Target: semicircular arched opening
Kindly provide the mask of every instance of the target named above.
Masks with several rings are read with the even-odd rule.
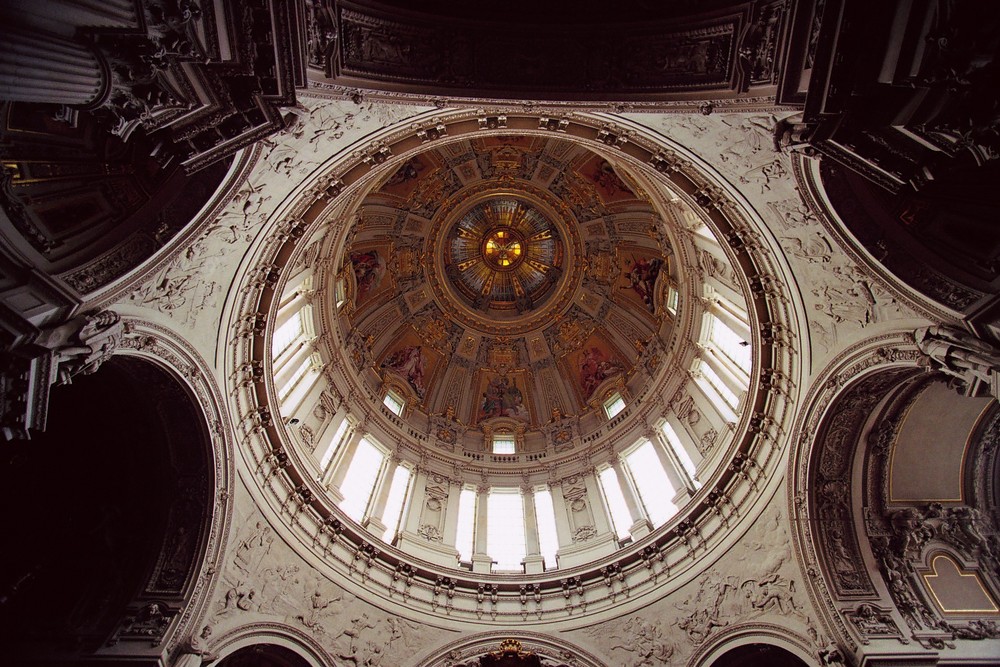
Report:
[[[203,414],[184,386],[162,367],[136,357],[115,356],[93,374],[74,377],[73,383],[52,389],[49,413],[58,416],[45,433],[7,448],[0,477],[4,524],[15,538],[2,579],[5,601],[0,607],[3,640],[10,654],[41,661],[99,654],[112,641],[118,653],[146,653],[161,640],[188,601],[207,537],[212,481],[208,432]]]

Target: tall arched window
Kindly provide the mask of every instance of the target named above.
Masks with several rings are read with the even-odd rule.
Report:
[[[412,478],[412,471],[406,466],[398,464],[393,472],[391,480],[385,482],[390,483],[390,487],[384,511],[381,518],[382,523],[386,526],[386,531],[382,537],[384,541],[391,543],[397,534],[402,515],[405,500],[408,494]]]

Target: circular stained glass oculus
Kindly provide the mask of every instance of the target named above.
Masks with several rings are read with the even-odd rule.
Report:
[[[516,269],[524,258],[525,242],[519,233],[511,229],[500,228],[492,231],[486,235],[482,250],[482,255],[485,263],[496,271],[508,271]]]
[[[554,223],[536,206],[529,202],[513,196],[496,196],[477,202],[457,220],[448,233],[445,248],[445,273],[456,292],[473,308],[484,311],[513,311],[525,313],[542,304],[553,291],[562,273],[565,251],[562,239]]]

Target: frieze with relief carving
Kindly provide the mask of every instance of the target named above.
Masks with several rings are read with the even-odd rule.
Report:
[[[659,15],[625,25],[603,19],[596,34],[595,25],[568,23],[556,35],[542,26],[507,32],[495,30],[495,24],[480,19],[460,19],[414,12],[406,20],[358,5],[344,6],[336,17],[314,3],[310,38],[310,65],[317,70],[314,74],[326,83],[349,82],[362,88],[379,89],[400,83],[420,87],[428,94],[453,94],[463,89],[486,91],[495,96],[537,99],[568,92],[624,99],[645,93],[667,96],[693,90],[710,90],[725,95],[774,84],[781,55],[779,47],[788,9],[784,3],[772,2],[758,7],[748,4],[723,13]]]

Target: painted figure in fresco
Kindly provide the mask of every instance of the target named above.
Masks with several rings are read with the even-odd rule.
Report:
[[[520,390],[507,377],[499,377],[490,381],[483,394],[482,413],[482,419],[488,419],[496,417],[508,417],[525,421],[529,421],[529,413],[523,402],[523,396]]]
[[[631,269],[623,275],[629,280],[629,286],[623,286],[623,289],[631,289],[640,296],[649,311],[654,312],[653,292],[655,283],[663,263],[662,259],[658,258],[649,259],[641,258],[633,258]]]
[[[354,269],[357,287],[357,302],[360,303],[380,282],[385,272],[385,266],[384,261],[375,249],[350,253],[350,260]]]
[[[424,166],[417,158],[411,158],[395,173],[387,180],[384,187],[390,187],[400,185],[419,178],[419,172],[424,171]]]
[[[424,380],[424,360],[421,348],[417,346],[406,346],[394,352],[383,361],[381,366],[392,370],[404,377],[417,394],[423,400],[425,391]]]
[[[606,354],[598,347],[591,347],[583,350],[580,360],[580,378],[581,388],[585,399],[589,399],[593,392],[605,379],[623,371],[622,365],[616,361],[608,358]]]
[[[593,179],[597,185],[605,191],[608,196],[613,196],[621,192],[632,194],[628,187],[617,174],[611,164],[605,160],[601,160],[597,165],[592,175]]]

